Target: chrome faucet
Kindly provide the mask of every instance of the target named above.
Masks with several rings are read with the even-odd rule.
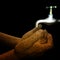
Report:
[[[50,11],[48,17],[49,18],[43,19],[36,21],[36,27],[38,27],[40,23],[51,24],[55,23],[56,21],[57,20],[53,18],[52,8],[57,8],[57,6],[49,6],[51,7],[47,7],[45,8],[50,8]],[[57,21],[60,22],[60,20]]]

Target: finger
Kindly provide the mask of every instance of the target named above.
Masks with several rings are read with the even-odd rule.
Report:
[[[47,37],[48,33],[47,30],[44,30],[44,32],[42,38],[39,39],[40,44],[48,43],[47,42]]]
[[[43,49],[43,50],[47,50],[52,48],[53,46],[53,40],[52,35],[48,33],[47,36],[47,40],[46,38],[47,42],[43,44],[40,43],[40,44]]]
[[[50,47],[53,47],[53,38],[51,34],[48,34],[47,39],[48,39],[48,43],[46,44]]]
[[[39,53],[43,50],[43,46],[42,48],[41,44],[46,43],[47,43],[47,38],[46,40],[47,36],[47,32],[48,33],[45,29],[42,34],[40,35],[42,35],[40,39],[33,44],[32,47],[29,48],[25,53],[33,56],[34,55],[37,53]],[[44,48],[45,48],[45,47],[44,46]]]
[[[40,43],[40,39],[36,42],[34,43],[32,47],[28,49],[25,53],[29,55],[33,55],[32,56],[43,52],[53,47],[53,43],[51,34],[48,34],[47,37],[48,38],[48,42],[43,44]]]
[[[25,51],[25,50],[29,48],[37,41],[43,36],[43,31],[45,30],[38,30],[38,31],[33,34],[33,35],[26,39],[20,42],[16,47],[16,48],[18,51],[19,52]]]
[[[25,34],[23,35],[22,39],[25,39],[29,37],[38,30],[41,29],[39,27],[35,28],[37,27],[34,28]]]
[[[30,48],[25,51],[25,54],[31,56],[37,55],[36,54],[41,52],[41,50],[40,43],[38,41],[34,43]]]

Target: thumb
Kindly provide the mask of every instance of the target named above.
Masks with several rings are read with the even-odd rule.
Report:
[[[23,38],[21,39],[25,39],[29,37],[38,30],[41,29],[39,27],[35,28],[37,27],[33,28],[33,29],[29,31],[21,37]]]
[[[18,52],[22,52],[31,47],[34,43],[40,39],[43,35],[42,32],[43,34],[43,30],[38,30],[38,31],[33,34],[33,35],[26,39],[20,42],[16,47],[16,48]]]

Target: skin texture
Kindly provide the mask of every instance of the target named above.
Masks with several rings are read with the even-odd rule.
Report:
[[[1,55],[0,56],[0,60],[19,60],[15,54],[14,51],[14,49],[11,50]]]
[[[4,42],[3,43],[8,45],[14,48],[15,48],[15,47],[18,43],[19,42],[21,41],[21,38],[20,38],[13,36],[0,32],[0,42]]]
[[[53,46],[53,40],[51,34],[50,34],[45,30],[38,28],[33,28],[33,29],[29,31],[25,34],[21,37],[23,38],[14,37],[9,35],[3,34],[5,33],[0,33],[0,40],[3,40],[7,45],[9,42],[10,46],[12,44],[15,48],[10,51],[7,52],[1,55],[0,56],[0,60],[6,60],[4,59],[8,60],[10,59],[11,60],[19,60],[20,58],[20,60],[25,57],[29,56],[33,57],[34,56],[41,55],[41,53],[43,53],[48,50],[52,48]],[[2,37],[3,37],[3,38],[2,39]],[[13,43],[13,41],[14,41],[14,42]]]

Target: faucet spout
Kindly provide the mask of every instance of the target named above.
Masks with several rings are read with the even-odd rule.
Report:
[[[56,6],[50,6],[49,9],[50,7],[50,11],[48,17],[49,18],[38,20],[36,23],[36,27],[38,27],[39,23],[44,23],[49,24],[57,22],[55,21],[57,20],[53,18],[52,9],[52,8],[56,8]]]

